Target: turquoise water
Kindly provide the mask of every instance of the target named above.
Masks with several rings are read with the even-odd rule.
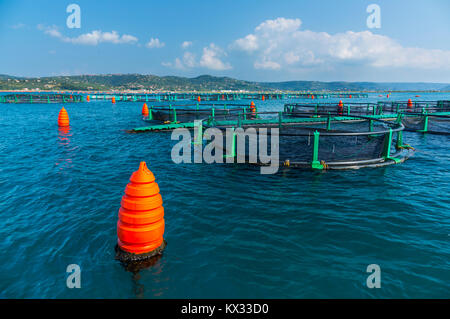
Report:
[[[373,298],[450,298],[450,204],[449,137],[405,132],[405,142],[417,148],[416,154],[403,164],[374,169],[320,172],[284,170],[275,175],[261,175],[258,168],[234,165],[174,164],[170,160],[171,133],[128,134],[124,130],[143,125],[140,115],[142,103],[124,103],[93,102],[65,105],[71,120],[70,134],[64,135],[57,130],[57,118],[61,105],[0,105],[0,231],[2,259],[0,266],[0,298]],[[137,169],[141,160],[145,160],[157,179],[164,200],[167,248],[156,264],[136,275],[126,271],[114,258],[117,215],[122,195],[131,173]],[[66,266],[77,263],[81,268],[81,289],[66,288]],[[366,268],[370,263],[381,266],[381,289],[366,288]],[[279,110],[286,101],[267,101],[258,103],[260,110]],[[450,94],[421,94],[420,100],[450,99]],[[416,94],[394,94],[390,100],[404,100]],[[369,100],[385,99],[373,94]]]

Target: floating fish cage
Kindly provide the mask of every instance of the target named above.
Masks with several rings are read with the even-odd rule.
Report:
[[[406,112],[402,114],[402,122],[405,127],[405,130],[426,133],[446,135],[450,135],[450,112],[435,112],[429,113],[425,111],[420,113]]]
[[[343,104],[337,103],[290,103],[284,105],[284,111],[288,116],[295,117],[304,117],[306,113],[313,115],[328,114],[337,116],[350,115],[362,116],[371,115],[380,115],[385,113],[382,108],[375,103],[341,103]]]
[[[84,101],[83,95],[65,94],[8,94],[6,95],[0,95],[0,103],[5,103],[28,104],[35,104],[40,103],[38,104],[53,103],[79,103]]]
[[[403,125],[405,126],[405,130],[425,133],[442,134],[446,135],[450,133],[450,101],[443,100],[439,101],[418,101],[407,103],[409,102],[392,102],[388,103],[384,102],[379,102],[378,105],[384,112],[396,112],[401,115]]]
[[[225,101],[248,100],[276,100],[285,98],[285,94],[275,93],[156,93],[146,94],[130,93],[126,94],[100,93],[90,95],[91,100],[110,100],[114,97],[117,102],[152,102],[175,101],[198,101],[199,97],[201,101]]]
[[[252,113],[252,114],[256,113],[256,106],[254,113],[251,112],[250,106],[247,104],[222,104],[218,103],[214,104],[202,104],[199,103],[195,104],[172,105],[154,106],[149,106],[150,115],[145,119],[148,121],[173,122],[192,122],[196,120],[202,120],[211,117],[222,120],[235,119],[241,114]]]
[[[292,99],[315,99],[313,98],[320,99],[341,98],[368,98],[368,94],[366,93],[289,93],[291,94],[286,94],[286,97]]]
[[[344,103],[340,104],[339,102],[329,103],[289,103],[284,105],[284,111],[291,116],[297,116],[302,117],[304,113],[318,114],[345,115],[354,115],[361,116],[372,115],[395,114],[403,112],[410,112],[414,113],[426,111],[431,112],[435,112],[450,111],[450,105],[447,104],[448,101],[429,101],[425,102],[411,102],[410,106],[407,102],[389,102],[367,103],[360,103],[356,102],[350,103]]]
[[[403,142],[403,134],[404,126],[399,118],[395,121],[385,121],[380,119],[355,116],[349,117],[336,117],[325,114],[321,117],[310,117],[310,113],[305,113],[303,118],[293,118],[283,112],[259,112],[260,119],[246,119],[242,116],[236,121],[221,121],[210,119],[202,122],[202,127],[219,129],[222,133],[223,139],[215,139],[210,143],[215,143],[216,147],[222,147],[227,156],[235,158],[235,162],[262,165],[268,165],[260,158],[254,156],[256,147],[260,152],[261,138],[265,139],[266,154],[278,153],[279,165],[293,167],[319,169],[351,169],[365,167],[378,167],[404,162],[413,152],[413,148]],[[232,135],[231,142],[225,137]]]
[[[409,105],[407,101],[397,101],[387,102],[385,101],[377,103],[378,108],[380,108],[383,113],[394,113],[405,112],[420,113],[425,111],[430,113],[433,112],[450,112],[450,101],[441,100],[443,101],[411,101]]]

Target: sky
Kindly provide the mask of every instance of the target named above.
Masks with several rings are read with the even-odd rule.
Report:
[[[254,0],[125,1],[87,0],[0,0],[0,74],[31,77],[64,75],[132,73],[194,77],[205,74],[255,81],[289,81],[293,80],[322,81],[430,82],[450,82],[450,0],[368,0],[280,0],[276,1]],[[69,28],[75,22],[66,8],[75,3],[80,9],[80,27]],[[373,20],[374,9],[367,11],[368,5],[378,5],[380,19]]]

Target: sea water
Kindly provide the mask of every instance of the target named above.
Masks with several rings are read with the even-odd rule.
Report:
[[[169,154],[176,141],[170,140],[170,133],[128,134],[126,130],[145,125],[140,114],[143,103],[92,101],[88,103],[64,105],[69,114],[71,127],[67,134],[58,131],[57,119],[61,104],[0,104],[0,252],[0,298],[450,298],[450,141],[448,136],[405,132],[404,141],[417,149],[415,155],[402,164],[379,168],[322,172],[284,168],[274,175],[261,175],[259,168],[235,164],[174,164]],[[140,161],[145,161],[156,177],[164,202],[166,227],[164,236],[168,244],[163,256],[151,267],[134,274],[127,271],[115,260],[116,226],[121,198],[131,173],[137,169]],[[81,270],[81,288],[68,289],[66,268],[71,264],[78,264]],[[379,264],[381,288],[367,288],[367,265]],[[343,99],[349,101],[408,100],[416,93],[392,93],[389,99],[371,93],[368,99]],[[288,99],[256,102],[259,111],[282,110]],[[450,94],[421,93],[419,100],[450,99]],[[336,102],[340,99],[318,100],[313,102]]]

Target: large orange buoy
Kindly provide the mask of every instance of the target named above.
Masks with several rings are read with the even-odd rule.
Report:
[[[338,106],[338,115],[343,115],[343,104],[342,100],[340,100]]]
[[[149,110],[146,103],[144,103],[142,110],[142,115],[145,116],[149,116]]]
[[[160,194],[158,185],[153,174],[147,167],[145,162],[141,162],[138,170],[133,173],[130,178],[130,182],[126,187],[125,194],[122,198],[121,207],[119,211],[117,227],[118,243],[116,247],[116,258],[122,261],[140,261],[161,254],[167,243],[163,240],[164,229],[164,211],[162,198]]]
[[[256,107],[254,102],[252,101],[251,100],[250,107],[252,113],[256,113]]]
[[[86,101],[89,102],[90,102],[90,97],[88,94],[86,97]]]
[[[58,126],[61,127],[66,127],[70,125],[69,118],[68,114],[64,107],[63,106],[59,113],[58,120]]]
[[[115,104],[116,102],[115,96],[113,96],[112,99],[112,104]]]
[[[201,101],[201,97],[199,95],[197,98],[198,103],[199,102]]]
[[[413,108],[413,104],[411,99],[408,99],[407,103],[407,107],[408,109],[412,109]]]

